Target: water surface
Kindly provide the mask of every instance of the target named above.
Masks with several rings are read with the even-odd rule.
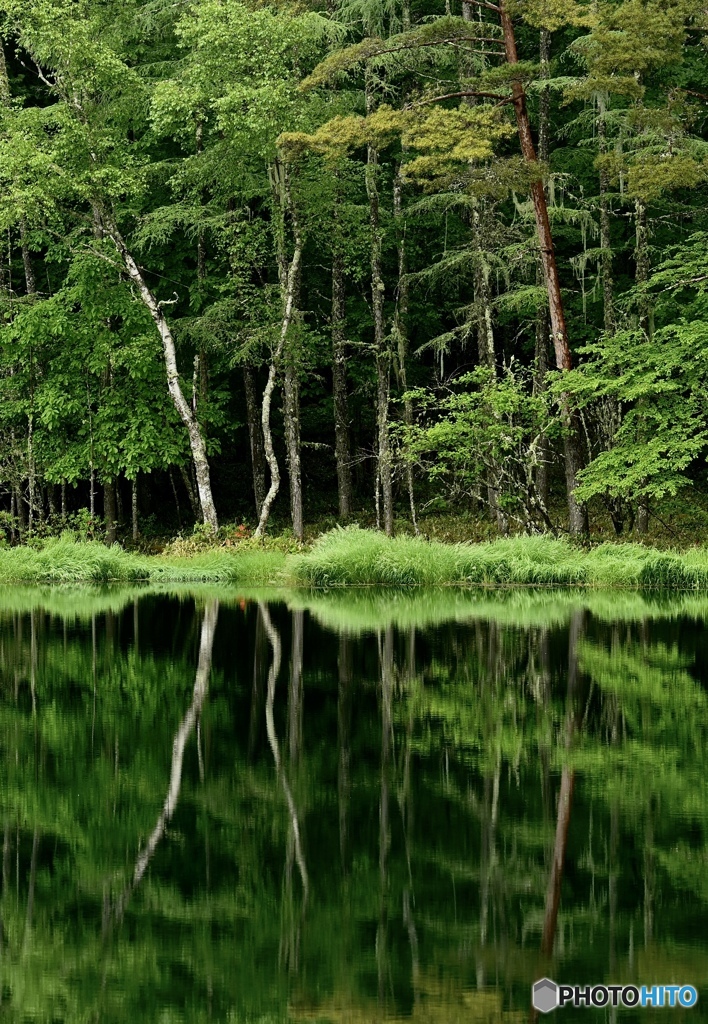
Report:
[[[0,1020],[61,1022],[356,1022],[406,1020],[444,1024],[530,1021],[530,984],[545,974],[567,983],[690,983],[699,987],[699,1004],[691,1010],[656,1011],[675,1019],[708,1017],[708,788],[706,784],[708,599],[591,593],[478,592],[241,595],[215,589],[177,593],[113,590],[98,592],[20,588],[0,594],[0,830],[2,837]],[[564,1009],[562,1019],[587,1019],[587,1012]],[[619,1011],[633,1020],[655,1011]],[[591,1011],[614,1020],[618,1011]]]

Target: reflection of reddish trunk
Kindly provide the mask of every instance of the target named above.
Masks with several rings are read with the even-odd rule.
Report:
[[[541,945],[541,952],[548,957],[552,954],[555,937],[560,899],[562,877],[566,851],[568,831],[571,813],[575,772],[566,766],[562,772],[560,791],[558,801],[557,822],[552,865],[546,897],[546,904]]]
[[[541,952],[546,956],[552,955],[556,932],[563,872],[566,855],[575,779],[575,771],[567,763],[562,769],[560,789],[558,799],[556,829],[552,862],[547,891],[541,945]],[[583,620],[582,613],[575,612],[571,620],[569,634],[567,709],[565,729],[566,758],[575,733],[579,725],[576,697],[578,682],[577,644],[583,630]]]
[[[542,179],[538,175],[532,184],[531,189],[542,264],[547,293],[556,364],[558,370],[569,370],[572,364],[558,272],[544,187]],[[578,441],[578,430],[566,395],[561,397],[561,407],[567,433],[565,445],[565,463],[570,519],[570,533],[575,534],[587,532],[587,512],[584,506],[579,505],[574,496],[578,472],[582,464]],[[520,81],[513,81],[512,86],[512,96],[521,150],[525,161],[529,164],[538,164],[532,136],[524,89]],[[507,64],[518,64],[518,58],[513,23],[502,1],[499,8]]]

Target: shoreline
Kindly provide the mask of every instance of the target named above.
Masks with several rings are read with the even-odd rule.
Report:
[[[140,584],[209,583],[213,584],[325,590],[372,587],[409,589],[430,587],[511,589],[518,588],[708,591],[708,547],[662,550],[630,542],[606,542],[586,549],[549,536],[521,536],[474,543],[452,543],[407,536],[388,538],[374,531],[353,527],[330,530],[300,552],[285,551],[273,544],[256,544],[250,540],[228,548],[216,546],[190,554],[142,554],[94,541],[81,541],[68,534],[32,547],[0,548],[0,583],[50,585],[127,583]]]

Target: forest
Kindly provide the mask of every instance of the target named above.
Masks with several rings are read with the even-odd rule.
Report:
[[[429,516],[471,517],[484,537],[521,533],[636,537],[671,526],[688,506],[706,523],[708,206],[706,10],[693,0],[282,0],[2,0],[0,10],[0,539],[13,545],[69,528],[134,545],[143,534],[192,530],[208,538],[230,523],[239,536],[279,528],[301,542],[307,526],[358,523],[386,532],[418,532]]]

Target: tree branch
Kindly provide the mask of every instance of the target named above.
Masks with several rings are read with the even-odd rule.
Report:
[[[407,105],[404,109],[412,109],[449,99],[455,98],[474,97],[495,99],[501,104],[514,103],[513,97],[507,97],[497,94],[473,90],[463,90],[431,98]]]

